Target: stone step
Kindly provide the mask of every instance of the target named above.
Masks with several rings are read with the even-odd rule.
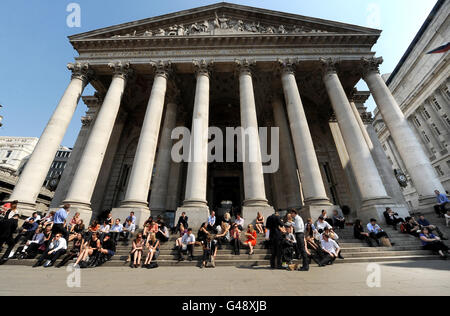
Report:
[[[405,255],[403,256],[375,257],[362,257],[350,258],[343,260],[337,259],[334,264],[354,263],[385,262],[402,261],[425,260],[436,260],[440,257],[433,255]],[[249,267],[254,266],[270,266],[270,260],[258,260],[253,258],[248,260],[244,259],[224,260],[216,260],[216,267],[225,266]],[[174,260],[158,260],[157,262],[159,266],[192,266],[194,267],[199,265],[199,261],[195,260],[191,261],[186,260],[181,262]],[[120,260],[112,260],[97,269],[112,267],[126,267],[130,264]],[[32,266],[35,262],[35,260],[10,260],[5,264],[10,265]],[[317,265],[313,262],[310,267],[317,267]],[[46,269],[41,267],[38,270]],[[301,262],[295,261],[296,264]]]

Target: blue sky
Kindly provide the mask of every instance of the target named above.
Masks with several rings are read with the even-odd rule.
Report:
[[[70,74],[65,65],[72,61],[76,55],[69,42],[67,36],[99,28],[210,4],[218,1],[169,0],[171,1],[137,0],[0,0],[0,103],[4,106],[0,111],[0,115],[4,116],[3,125],[0,129],[0,135],[39,137],[69,82]],[[374,49],[385,61],[381,68],[382,73],[391,73],[435,4],[436,0],[279,0],[275,1],[260,0],[258,1],[227,1],[236,3],[370,27],[378,28],[384,31]],[[86,109],[81,101],[63,141],[63,145],[71,147],[74,143],[81,125],[80,119]],[[67,14],[66,8],[73,1],[81,6],[81,28],[69,28],[66,23]],[[87,88],[84,95],[92,94],[92,88]],[[371,99],[368,104],[372,110],[374,104]],[[360,84],[357,88],[364,89],[366,85]]]

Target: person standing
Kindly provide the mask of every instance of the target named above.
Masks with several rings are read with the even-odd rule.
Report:
[[[269,237],[269,241],[271,245],[271,250],[272,252],[270,260],[270,264],[272,269],[280,269],[282,266],[281,258],[282,252],[282,233],[281,228],[283,225],[278,212],[274,213],[267,218],[266,225],[270,232]]]
[[[296,240],[296,256],[298,260],[300,255],[301,255],[302,259],[302,267],[298,270],[303,271],[308,271],[309,269],[309,262],[307,254],[305,248],[305,226],[303,220],[298,214],[296,210],[292,209],[290,212],[294,222],[293,226]]]
[[[3,264],[7,259],[9,255],[9,254],[15,245],[15,241],[13,237],[13,235],[17,229],[19,216],[18,214],[13,214],[12,218],[4,220],[5,221],[0,222],[0,253],[5,242],[8,246],[7,250],[3,256],[0,262],[0,264]]]
[[[66,221],[68,214],[70,211],[70,204],[64,204],[64,206],[57,211],[54,216],[52,232],[55,234],[60,233],[63,235],[64,239],[68,240],[69,234],[65,227]]]

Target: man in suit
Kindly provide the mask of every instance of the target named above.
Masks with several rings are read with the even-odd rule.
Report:
[[[18,214],[14,214],[11,218],[0,222],[0,253],[5,242],[8,246],[8,247],[5,253],[1,259],[0,264],[4,263],[7,259],[9,255],[9,254],[15,245],[16,243],[14,237],[13,239],[13,235],[17,229],[19,216]]]
[[[281,268],[282,244],[282,235],[281,228],[283,225],[278,212],[274,213],[267,218],[266,225],[270,232],[269,239],[271,246],[272,256],[271,254],[270,264],[272,269],[277,269]]]

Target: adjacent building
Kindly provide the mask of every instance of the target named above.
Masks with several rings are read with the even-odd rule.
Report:
[[[386,83],[391,91],[421,147],[431,162],[435,173],[446,191],[450,191],[450,90],[450,53],[426,54],[434,49],[447,43],[450,38],[450,1],[438,1],[436,5],[393,72],[387,78]],[[416,210],[420,207],[420,193],[406,165],[405,160],[414,159],[414,156],[402,156],[389,130],[386,126],[381,114],[376,108],[375,113],[374,127],[394,172],[398,175],[406,175],[407,183],[402,187],[402,191],[411,209]]]
[[[24,160],[30,156],[34,150],[35,147],[38,142],[39,138],[33,137],[18,137],[0,136],[0,167],[18,173],[20,168],[23,164]]]

